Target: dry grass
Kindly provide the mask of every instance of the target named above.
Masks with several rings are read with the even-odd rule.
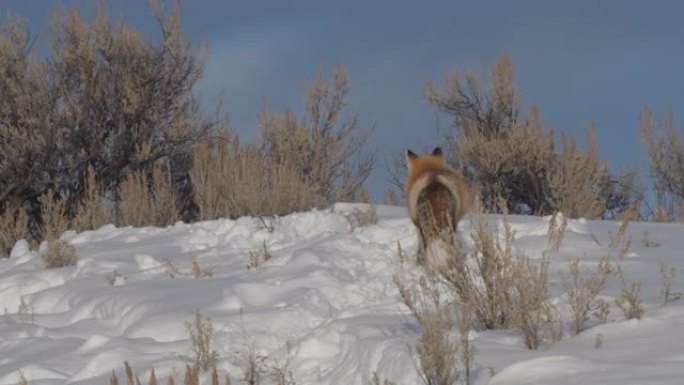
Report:
[[[593,306],[598,309],[599,318],[604,318],[601,314],[607,314],[605,307],[605,302],[597,303],[596,298],[605,288],[608,284],[610,280],[615,274],[615,270],[607,256],[601,259],[596,267],[593,271],[582,267],[578,258],[568,261],[568,273],[563,275],[563,285],[566,299],[570,307],[572,316],[571,325],[573,334],[578,334],[583,331],[590,312]]]
[[[642,234],[642,236],[641,243],[642,247],[658,247],[661,245],[660,244],[651,240],[650,237],[648,230],[644,230]]]
[[[120,199],[119,204],[120,217],[118,222],[122,225],[129,225],[140,227],[147,225],[151,225],[163,227],[172,224],[179,219],[179,213],[176,207],[176,196],[170,173],[159,165],[154,167],[151,175],[143,171],[132,172],[122,181],[118,194]]]
[[[199,261],[199,258],[196,256],[192,258],[192,276],[195,278],[211,278],[214,274],[215,266],[211,265],[206,266],[202,266]]]
[[[661,262],[660,267],[662,282],[661,295],[663,299],[663,306],[667,306],[671,301],[681,298],[682,293],[674,292],[672,291],[672,287],[674,282],[676,278],[677,272],[675,267],[669,267],[664,263]]]
[[[381,379],[377,373],[378,372],[374,372],[372,378],[372,385],[395,385],[397,384],[393,382],[388,380],[389,379]]]
[[[250,251],[248,257],[247,270],[254,269],[260,267],[264,263],[269,261],[272,257],[264,240],[260,249],[254,251]]]
[[[189,334],[192,345],[193,352],[195,353],[196,360],[195,365],[204,371],[208,370],[216,365],[218,360],[218,353],[211,349],[213,333],[213,325],[210,318],[204,315],[198,310],[194,312],[193,322],[186,322],[185,326]]]
[[[215,266],[209,265],[202,266],[198,257],[194,256],[192,258],[192,267],[188,270],[182,270],[171,260],[167,258],[165,260],[167,273],[170,278],[186,277],[201,278],[210,278],[214,276]]]
[[[47,241],[47,250],[42,254],[42,258],[47,268],[56,268],[74,265],[78,262],[78,258],[74,246],[63,240],[56,239]]]
[[[19,371],[19,377],[18,381],[19,385],[28,385],[29,383],[24,374],[22,371]]]
[[[633,209],[625,213],[622,217],[617,231],[610,234],[610,240],[609,247],[619,258],[623,258],[630,249],[632,240],[631,235],[626,234],[630,222],[636,217],[636,213]]]
[[[66,215],[66,199],[62,197],[56,196],[52,190],[48,190],[41,200],[41,206],[42,220],[41,233],[46,240],[51,241],[58,239],[64,231],[66,231],[69,226],[69,222]]]
[[[140,381],[139,377],[135,374],[132,368],[126,360],[124,363],[124,369],[126,377],[126,381],[127,385],[140,385]]]
[[[19,303],[17,314],[21,323],[33,323],[34,321],[35,310],[33,305],[26,303],[26,302],[23,296],[20,299],[20,305]]]
[[[182,385],[201,385],[200,378],[200,369],[196,366],[186,365]],[[141,382],[139,378],[127,361],[124,361],[124,374],[126,382],[126,385],[141,385]],[[220,385],[217,367],[213,365],[209,383],[211,385]],[[153,367],[148,380],[147,385],[156,385],[160,384]],[[119,385],[119,377],[113,369],[109,379],[109,385]],[[167,377],[166,385],[175,385],[176,381],[173,373]],[[230,377],[226,376],[224,383],[224,385],[231,385]]]
[[[106,199],[104,195],[103,188],[98,182],[94,168],[89,164],[87,168],[85,191],[84,195],[71,222],[71,227],[78,231],[82,231],[96,229],[106,224],[115,223],[115,214],[113,208]]]
[[[0,216],[0,256],[8,256],[17,241],[29,237],[28,230],[29,218],[26,212],[23,208],[15,207],[7,207]]]
[[[236,135],[229,135],[205,141],[196,148],[191,175],[202,219],[214,219],[222,217],[235,218],[243,216],[278,216],[315,207],[322,203],[321,197],[316,194],[314,187],[305,183],[293,168],[271,162],[257,145],[253,143],[241,145]]]

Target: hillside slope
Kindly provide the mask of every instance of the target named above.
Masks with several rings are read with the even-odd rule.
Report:
[[[213,347],[219,355],[219,372],[229,373],[235,385],[241,376],[239,365],[250,345],[269,365],[289,358],[289,368],[298,384],[368,384],[373,372],[398,384],[420,384],[408,347],[414,344],[421,330],[400,301],[391,277],[399,270],[398,243],[409,256],[417,249],[417,235],[403,208],[378,206],[379,223],[360,227],[352,226],[351,213],[366,206],[339,204],[329,210],[294,214],[266,223],[256,217],[176,225],[166,228],[117,228],[110,226],[78,234],[66,233],[62,238],[74,245],[80,262],[75,266],[47,270],[39,253],[18,242],[9,259],[0,260],[0,319],[0,385],[16,384],[21,370],[31,385],[67,384],[107,384],[113,368],[120,372],[125,359],[144,380],[153,366],[159,378],[181,371],[194,357],[185,322],[191,321],[195,310],[211,318],[214,328]],[[684,377],[684,299],[662,308],[660,262],[677,269],[674,291],[684,291],[684,224],[631,223],[627,231],[634,240],[622,263],[627,281],[640,283],[646,311],[644,319],[626,321],[618,308],[612,308],[607,325],[590,324],[587,331],[536,351],[527,351],[514,331],[471,332],[476,349],[474,383],[479,384],[588,383],[653,384],[681,384]],[[552,293],[560,294],[561,271],[565,270],[568,257],[577,257],[590,266],[605,252],[610,234],[618,228],[618,222],[570,220],[560,251],[554,255],[551,269]],[[509,220],[515,232],[514,251],[537,259],[546,245],[547,218],[510,216]],[[249,270],[250,257],[265,245],[272,258]],[[191,272],[193,258],[213,276],[195,279]],[[619,294],[620,284],[615,279],[604,293],[610,301]],[[411,260],[403,266],[414,276],[421,271]],[[469,234],[469,222],[465,220],[460,232]],[[645,230],[652,245],[641,243]],[[501,220],[496,216],[486,216],[494,224]]]

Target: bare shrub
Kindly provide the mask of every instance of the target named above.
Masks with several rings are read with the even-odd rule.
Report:
[[[199,261],[199,257],[192,257],[192,274],[194,278],[208,278],[213,277],[215,266],[202,266]]]
[[[262,377],[267,372],[266,367],[266,357],[257,354],[254,344],[251,341],[246,348],[246,350],[239,353],[237,360],[237,364],[242,371],[242,381],[248,385],[260,385]]]
[[[598,320],[602,324],[606,324],[607,320],[610,313],[610,303],[602,299],[597,299],[594,303],[594,309],[593,314]]]
[[[198,309],[194,313],[193,322],[186,322],[185,326],[189,334],[196,360],[196,366],[204,371],[208,370],[212,367],[216,365],[218,358],[218,353],[211,348],[213,333],[213,325],[210,318],[208,316],[204,316]]]
[[[513,296],[512,307],[510,311],[513,325],[518,329],[522,336],[525,346],[529,349],[538,349],[544,341],[554,342],[560,339],[562,332],[555,308],[550,304],[548,289],[548,268],[550,261],[549,256],[545,253],[538,263],[524,256],[516,259],[513,270],[515,291]]]
[[[470,336],[470,332],[473,328],[473,318],[472,309],[469,304],[464,304],[467,306],[462,306],[457,312],[457,323],[460,339],[460,359],[463,370],[463,383],[466,385],[470,385],[472,378],[472,369],[476,352],[475,346],[471,343]]]
[[[338,201],[361,201],[367,195],[363,184],[370,174],[375,162],[374,155],[364,155],[362,151],[369,133],[359,128],[357,115],[348,113],[349,82],[345,70],[336,67],[331,83],[319,74],[307,92],[305,115],[299,118],[290,108],[282,114],[276,114],[264,109],[259,118],[259,134],[251,142],[241,143],[237,133],[223,132],[214,138],[208,138],[195,147],[191,177],[197,202],[203,219],[212,219],[220,217],[261,216],[283,215],[331,204]]]
[[[550,261],[550,251],[558,249],[563,235],[563,223],[550,225],[548,237],[549,241],[548,248],[537,261],[523,255],[514,256],[512,250],[513,232],[504,214],[501,220],[502,231],[492,230],[480,215],[475,214],[471,216],[471,237],[473,241],[473,250],[465,251],[458,241],[452,243],[446,266],[439,270],[439,277],[453,295],[458,307],[470,309],[473,319],[473,327],[487,329],[505,328],[514,327],[520,332],[527,347],[534,350],[546,341],[552,342],[559,339],[562,333],[561,324],[555,308],[550,302],[548,288],[548,268]]]
[[[269,217],[259,216],[258,218],[261,222],[262,228],[268,231],[269,233],[273,233],[278,225],[280,221],[279,217]]]
[[[29,383],[24,374],[22,371],[19,371],[19,385],[28,385]]]
[[[580,217],[595,218],[600,218],[607,209],[608,202],[604,193],[601,189],[603,180],[608,177],[607,163],[599,161],[598,144],[595,125],[591,125],[586,134],[587,151],[583,152],[579,149],[574,138],[561,134],[561,142],[562,150],[559,155],[559,160],[548,176],[552,197],[555,202],[555,209],[572,218]]]
[[[594,348],[597,349],[599,349],[603,344],[604,338],[603,334],[599,333],[598,332],[595,336]]]
[[[49,188],[54,189],[47,179],[50,166],[55,165],[52,161],[58,141],[53,138],[53,130],[49,130],[51,118],[49,106],[55,102],[55,95],[49,89],[47,63],[41,62],[37,53],[37,47],[34,43],[35,37],[29,32],[29,20],[9,16],[1,25],[0,34],[0,123],[0,181],[0,207],[8,211],[8,206],[17,207],[26,205],[31,223],[38,226],[40,199]]]
[[[266,369],[273,384],[276,385],[296,385],[296,381],[294,379],[293,372],[289,368],[291,357],[291,348],[290,344],[286,344],[286,356],[283,360],[279,360],[273,359],[271,363],[267,365]]]
[[[449,337],[453,323],[451,311],[447,305],[442,302],[439,291],[435,281],[426,277],[422,276],[417,287],[408,287],[399,276],[395,274],[394,283],[398,288],[402,302],[406,305],[421,326],[421,333],[416,347],[419,363],[419,375],[423,383],[427,385],[451,385],[456,384],[460,376],[456,363],[458,350],[457,346]]]
[[[570,217],[596,218],[613,216],[626,208],[633,199],[632,176],[628,174],[613,176],[609,174],[605,163],[598,160],[595,130],[590,128],[587,135],[588,149],[582,153],[572,138],[562,137],[562,147],[559,152],[554,148],[554,133],[543,125],[538,108],[533,107],[526,116],[520,113],[521,99],[517,89],[512,62],[506,53],[490,69],[490,83],[483,82],[473,72],[461,77],[458,73],[445,76],[440,90],[430,80],[425,87],[425,97],[429,103],[450,116],[453,130],[446,133],[447,147],[451,152],[455,168],[461,170],[466,178],[482,185],[480,198],[486,211],[495,212],[499,208],[498,199],[503,197],[510,212],[543,215],[559,211]]]
[[[377,206],[371,203],[366,210],[363,210],[358,208],[354,208],[352,212],[347,216],[348,221],[353,228],[363,227],[378,223]]]
[[[42,254],[42,258],[47,268],[57,268],[67,266],[75,265],[78,261],[74,246],[71,245],[67,242],[59,239],[47,240],[47,250]]]
[[[607,256],[600,260],[595,270],[591,270],[582,267],[578,258],[573,259],[568,262],[568,273],[563,275],[563,286],[565,293],[566,299],[570,307],[572,316],[571,325],[573,334],[578,334],[584,330],[584,326],[592,306],[596,304],[596,298],[605,288],[614,275],[615,271]]]
[[[103,5],[91,21],[82,17],[75,8],[58,10],[52,18],[49,32],[35,38],[29,33],[27,21],[14,18],[3,23],[0,32],[0,158],[0,207],[9,202],[28,206],[31,224],[41,224],[40,200],[50,189],[65,200],[67,218],[76,215],[76,207],[85,199],[89,165],[94,169],[103,193],[113,193],[128,173],[143,170],[151,172],[154,164],[161,160],[168,162],[173,185],[179,193],[186,190],[192,145],[215,123],[202,115],[197,97],[191,91],[203,73],[204,53],[202,48],[191,43],[181,31],[179,5],[166,10],[153,0],[152,10],[157,22],[159,40],[148,39],[127,24],[111,24]]]
[[[684,220],[684,125],[681,130],[676,129],[673,120],[673,113],[667,113],[658,123],[656,115],[650,107],[646,106],[640,115],[640,135],[647,154],[654,183],[654,188],[656,195],[656,214],[654,219],[665,220]]]
[[[27,303],[26,302],[23,296],[20,297],[20,302],[17,313],[19,317],[19,321],[22,323],[33,323],[34,319],[35,311],[34,306]]]
[[[171,259],[165,258],[164,261],[166,264],[166,271],[170,278],[184,277],[203,278],[208,278],[213,277],[215,266],[209,265],[202,266],[198,257],[194,256],[192,258],[192,267],[188,270],[181,270]]]
[[[255,251],[250,251],[248,258],[247,270],[248,270],[260,267],[263,263],[269,261],[272,257],[268,249],[265,241],[263,241],[262,246],[259,250]]]
[[[504,229],[501,235],[491,229],[481,216],[472,215],[471,220],[473,250],[469,255],[457,241],[449,251],[448,265],[440,271],[441,277],[451,291],[460,302],[472,306],[473,313],[476,319],[476,327],[488,329],[503,328],[511,325],[511,317],[510,310],[512,306],[514,282],[515,278],[514,271],[515,260],[511,250],[511,243],[513,239],[513,234],[507,221],[503,221]]]
[[[628,319],[640,319],[644,312],[640,295],[641,284],[636,282],[628,284],[624,276],[624,272],[619,265],[617,270],[621,285],[621,292],[619,297],[615,300],[615,304],[623,311],[624,316]]]
[[[259,125],[262,138],[261,147],[270,162],[294,170],[296,175],[308,186],[313,186],[316,193],[326,205],[341,201],[359,201],[364,192],[363,184],[374,167],[375,159],[373,154],[363,155],[362,151],[371,130],[360,130],[357,115],[348,112],[348,96],[351,88],[346,71],[337,65],[333,72],[332,80],[328,81],[322,74],[318,75],[308,90],[305,102],[305,115],[299,118],[289,108],[280,116],[265,110],[261,113]]]
[[[28,229],[29,218],[24,209],[20,207],[11,207],[7,206],[0,216],[0,256],[8,256],[14,246],[19,239],[29,238]]]
[[[642,247],[658,247],[661,245],[657,242],[653,242],[650,238],[649,232],[645,229],[642,234],[642,236],[641,243]]]
[[[114,270],[114,271],[106,276],[106,278],[110,285],[115,286],[121,285],[125,283],[126,277],[124,276],[116,270]]]
[[[676,278],[677,272],[675,267],[668,267],[665,263],[661,262],[660,267],[662,282],[661,294],[663,299],[663,306],[667,306],[668,303],[681,297],[683,293],[676,293],[672,291],[672,286]]]
[[[174,278],[186,276],[187,274],[181,270],[180,269],[171,259],[165,258],[164,261],[166,264],[166,271],[170,278],[174,279]]]

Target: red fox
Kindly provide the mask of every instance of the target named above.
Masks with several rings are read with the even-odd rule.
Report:
[[[457,224],[467,211],[470,200],[469,191],[461,175],[448,169],[441,148],[436,147],[431,155],[419,156],[408,149],[406,154],[408,170],[406,184],[406,192],[409,216],[420,232],[420,246],[419,259],[424,259],[426,249],[432,241],[446,237],[453,237],[456,232]]]

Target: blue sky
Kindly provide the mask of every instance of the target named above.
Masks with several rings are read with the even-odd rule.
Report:
[[[602,157],[608,160],[612,169],[636,167],[647,170],[638,135],[638,114],[647,102],[659,113],[672,109],[681,117],[684,85],[684,22],[684,2],[670,1],[480,1],[476,2],[444,1],[403,2],[397,1],[223,1],[197,0],[181,2],[183,28],[196,42],[209,42],[211,49],[204,79],[197,88],[207,106],[212,106],[221,94],[233,126],[246,136],[254,131],[256,116],[264,101],[273,109],[301,105],[306,87],[319,69],[329,73],[336,62],[348,70],[352,85],[351,102],[363,125],[376,125],[367,150],[376,151],[380,161],[370,183],[374,196],[379,197],[386,186],[384,160],[390,153],[409,148],[431,147],[439,142],[436,128],[447,123],[446,117],[425,103],[421,92],[428,79],[439,79],[444,71],[472,69],[483,74],[504,50],[511,53],[524,106],[539,105],[544,122],[554,130],[572,133],[581,139],[586,126],[592,121],[597,123]],[[50,10],[57,4],[76,5],[91,14],[95,1],[1,0],[0,11],[29,17],[34,32],[45,33]],[[109,0],[110,17],[132,23],[145,32],[153,34],[154,26],[146,0]]]

